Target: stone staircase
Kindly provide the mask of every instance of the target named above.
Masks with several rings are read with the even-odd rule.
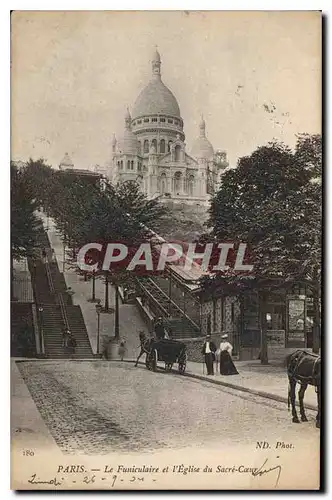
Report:
[[[62,346],[62,332],[64,327],[62,314],[60,304],[43,304],[42,320],[41,324],[43,329],[45,350],[46,356],[50,358],[66,358],[70,355],[69,350]],[[67,317],[70,329],[76,339],[77,345],[75,350],[75,354],[70,357],[76,359],[91,358],[93,355],[81,311],[80,306],[66,306]]]
[[[29,260],[28,264],[31,275],[32,285],[38,314],[39,326],[43,334],[44,348],[44,355],[49,358],[66,358],[70,357],[75,359],[94,358],[80,306],[73,306],[71,298],[66,292],[66,285],[63,274],[59,270],[56,262],[50,262],[51,248],[46,232],[41,232],[39,240],[42,247],[45,248],[48,258],[46,263],[41,259]],[[75,354],[71,354],[68,349],[62,346],[62,334],[65,327],[69,328],[76,340]]]

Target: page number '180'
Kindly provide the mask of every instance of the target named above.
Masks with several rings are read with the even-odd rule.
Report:
[[[25,449],[24,451],[23,449],[23,456],[34,456],[34,451],[29,449]]]

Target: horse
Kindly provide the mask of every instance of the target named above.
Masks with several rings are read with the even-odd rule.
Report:
[[[320,415],[321,411],[320,407],[321,399],[321,356],[302,350],[297,350],[286,357],[287,372],[289,381],[288,400],[288,410],[292,405],[292,419],[293,423],[300,423],[296,410],[295,404],[296,400],[296,384],[299,383],[300,387],[298,394],[299,400],[301,421],[306,423],[307,419],[305,413],[303,401],[304,399],[304,395],[308,385],[314,386],[316,390],[317,396],[318,411],[316,417],[316,427],[320,429]]]
[[[140,359],[143,354],[147,354],[149,351],[149,346],[151,342],[151,339],[148,339],[143,331],[139,332],[140,345],[137,347],[140,347],[140,352],[137,358],[136,362],[134,366],[137,367],[139,359]]]

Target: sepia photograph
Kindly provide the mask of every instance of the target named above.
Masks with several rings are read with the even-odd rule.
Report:
[[[321,478],[322,334],[322,13],[318,11],[92,11],[19,11],[11,11],[11,119],[10,204],[11,231],[10,304],[11,490],[268,490],[321,490]]]

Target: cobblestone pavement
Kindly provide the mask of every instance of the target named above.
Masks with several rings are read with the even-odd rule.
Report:
[[[315,427],[313,412],[307,411],[309,422],[298,425],[292,424],[286,405],[204,382],[186,378],[176,374],[161,372],[154,373],[141,366],[135,368],[129,363],[98,361],[63,361],[21,362],[16,364],[45,423],[60,449],[66,454],[80,454],[99,455],[114,452],[147,452],[162,449],[181,448],[189,446],[202,447],[207,445],[215,447],[227,444],[251,444],[253,440],[287,441],[295,443],[300,439],[306,441],[306,446],[317,445],[320,433]]]

